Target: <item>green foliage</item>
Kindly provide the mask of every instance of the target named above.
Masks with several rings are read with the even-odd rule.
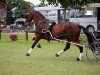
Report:
[[[96,3],[100,3],[100,0],[90,0],[91,2]]]
[[[43,1],[47,1],[49,5],[50,4],[51,4],[55,5],[53,4],[58,5],[60,4],[63,8],[68,9],[81,9],[82,6],[87,4],[90,3],[90,0],[40,0]]]
[[[47,6],[47,3],[46,5],[44,1],[40,1],[42,2],[38,5],[36,6],[41,7]]]
[[[29,2],[27,2],[23,0],[7,0],[8,3],[12,10],[14,7],[18,7],[20,11],[21,10],[28,11],[32,9],[33,5]]]
[[[7,17],[7,25],[13,24],[15,20],[15,18],[10,15],[11,16]]]
[[[66,9],[82,9],[80,8],[84,5],[86,5],[90,3],[100,3],[100,0],[41,0],[43,3],[43,1],[47,1],[49,3],[47,4],[55,5],[59,5],[60,3],[61,7],[62,7]]]
[[[7,0],[7,2],[10,7],[12,11],[12,16],[11,14],[8,18],[8,22],[6,23],[11,24],[14,22],[10,22],[10,18],[15,18],[15,19],[20,17],[24,17],[26,12],[30,10],[32,10],[33,6],[33,4],[29,2],[27,2],[23,0]]]

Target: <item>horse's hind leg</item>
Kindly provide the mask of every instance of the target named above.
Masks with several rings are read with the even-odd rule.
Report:
[[[77,57],[77,61],[81,61],[83,58],[83,47],[81,46],[76,45],[79,49],[80,50],[80,54],[78,58]]]
[[[35,38],[34,42],[29,50],[26,54],[26,56],[30,56],[30,54],[31,54],[33,49],[40,39],[41,38]]]
[[[70,48],[70,43],[67,43],[64,49],[63,49],[58,52],[57,52],[55,56],[57,57],[61,55],[67,50]]]

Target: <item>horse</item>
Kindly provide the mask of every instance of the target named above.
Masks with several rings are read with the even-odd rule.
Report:
[[[64,52],[70,48],[70,43],[71,45],[70,41],[71,42],[75,43],[78,48],[79,48],[80,52],[80,54],[78,58],[76,59],[79,61],[81,61],[83,58],[83,46],[79,45],[80,41],[79,40],[81,29],[82,29],[88,38],[88,42],[91,41],[91,37],[89,37],[88,33],[85,27],[84,27],[72,22],[66,22],[57,24],[54,22],[53,21],[51,25],[50,26],[51,21],[47,19],[39,12],[35,10],[34,10],[27,12],[26,17],[27,24],[31,24],[30,23],[33,19],[36,27],[35,32],[35,34],[34,41],[31,47],[27,53],[26,52],[26,56],[30,56],[30,53],[31,55],[33,49],[38,42],[42,39],[44,39],[50,42],[50,40],[66,40],[66,44],[65,48],[57,52],[55,56],[58,57],[64,53]]]

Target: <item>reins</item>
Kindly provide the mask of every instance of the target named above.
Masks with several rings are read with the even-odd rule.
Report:
[[[45,19],[39,24],[38,24],[36,28],[42,27],[42,26],[45,22],[47,19]]]
[[[84,45],[73,42],[70,42],[66,40],[56,39],[58,38],[53,37],[52,33],[48,30],[46,30],[45,33],[49,32],[52,39],[56,40],[57,41],[64,41],[69,43],[72,44],[84,47]]]
[[[39,30],[39,28],[41,28],[45,22],[50,22],[48,20],[49,19],[44,19],[41,23],[37,25],[35,30]],[[48,29],[42,29],[42,31],[40,32],[45,33],[43,31]],[[46,20],[47,20],[47,21],[46,21]]]

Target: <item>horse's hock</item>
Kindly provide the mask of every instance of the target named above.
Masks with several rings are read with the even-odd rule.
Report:
[[[5,4],[1,2],[0,3],[0,20],[1,20],[6,17],[7,13],[7,8],[6,4]]]

